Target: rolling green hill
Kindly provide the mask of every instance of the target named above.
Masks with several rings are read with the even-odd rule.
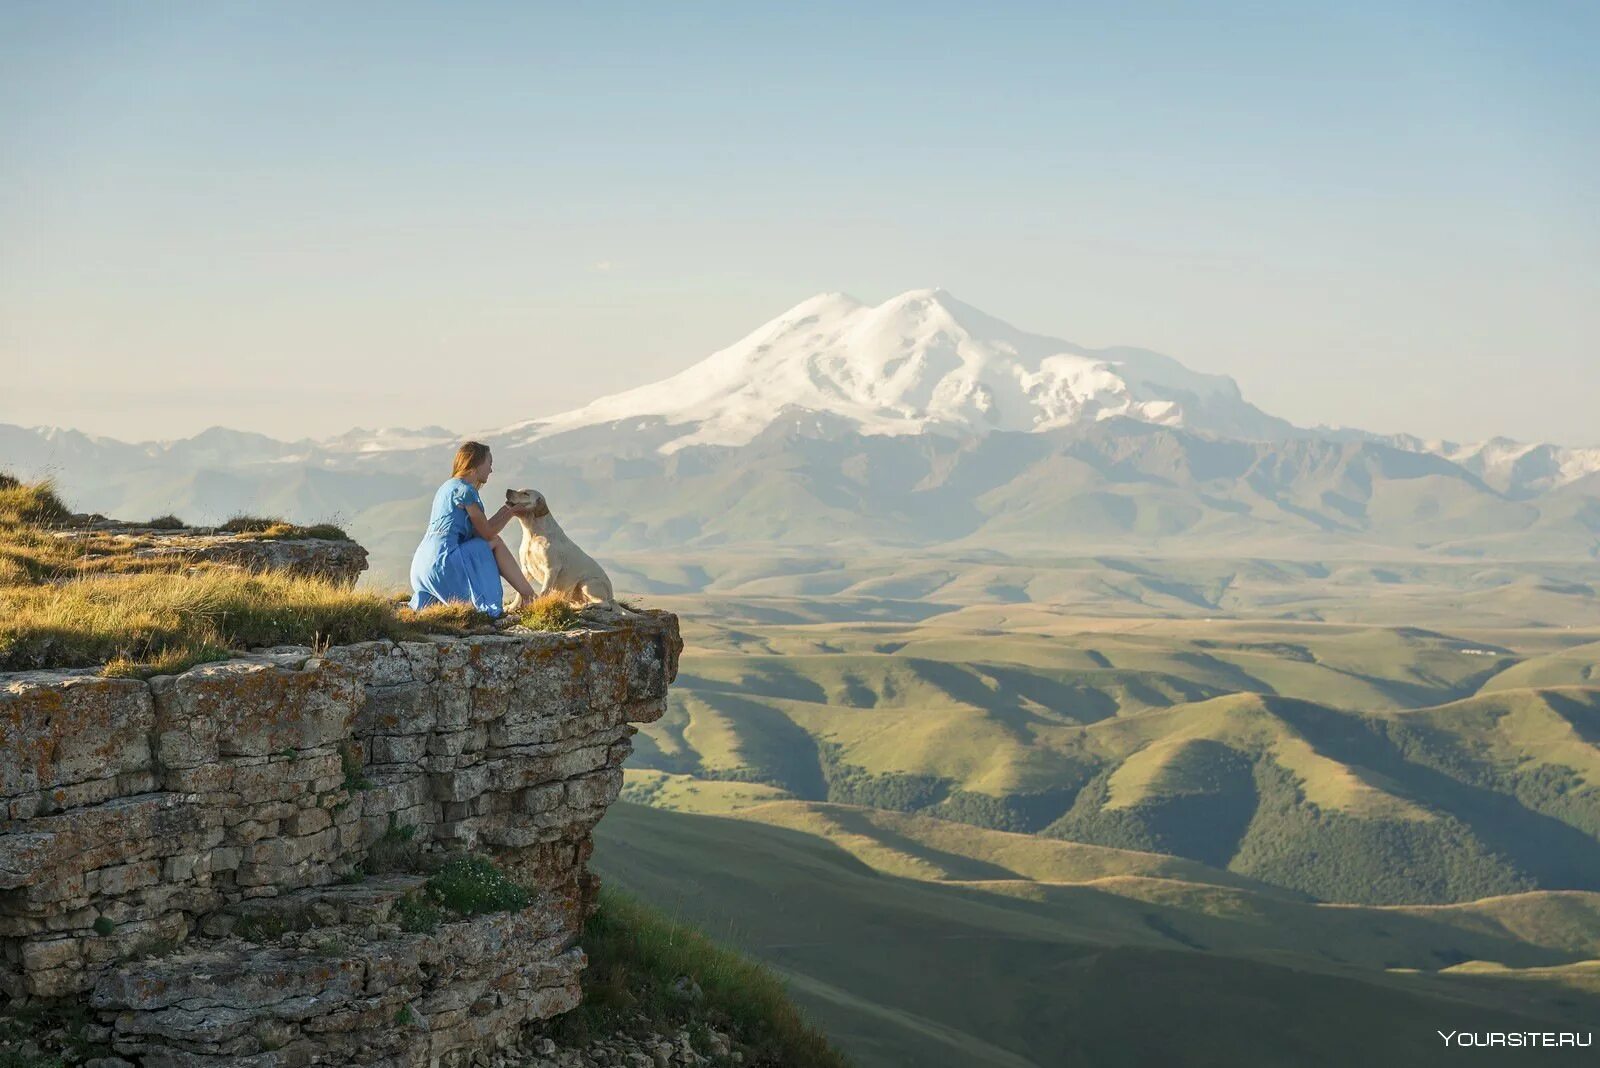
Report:
[[[598,831],[598,867],[615,882],[665,900],[774,965],[837,1040],[865,1064],[1453,1064],[1435,1030],[1586,1029],[1600,1008],[1600,648],[1587,583],[1529,566],[1435,563],[1003,558],[836,559],[731,553],[680,559],[658,598],[682,613],[689,644],[667,716],[637,734],[623,800]],[[1564,625],[1527,625],[1547,613]]]
[[[830,1035],[864,1066],[959,1064],[1006,1065],[1347,1065],[1353,1062],[1447,1064],[1462,1056],[1443,1048],[1435,1029],[1572,1029],[1590,1025],[1600,1004],[1591,984],[1600,895],[1535,893],[1446,907],[1370,908],[1314,904],[1191,864],[836,806],[771,801],[723,818],[618,804],[597,829],[596,866],[604,878],[729,941],[773,966]]]
[[[1430,628],[1269,621],[1058,618],[1017,629],[971,628],[962,612],[894,622],[732,621],[709,601],[691,624],[692,640],[668,715],[639,734],[631,767],[664,773],[649,792],[635,779],[632,795],[656,803],[692,788],[716,791],[725,808],[783,798],[916,812],[979,826],[1182,857],[1321,900],[1372,903],[1447,903],[1539,888],[1600,890],[1600,689],[1566,685],[1508,689],[1513,681],[1569,680],[1587,665],[1586,635],[1500,630],[1461,636]],[[777,580],[746,575],[740,587]]]

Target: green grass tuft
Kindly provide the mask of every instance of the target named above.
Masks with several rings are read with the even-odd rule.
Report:
[[[391,812],[388,817],[388,824],[384,832],[369,848],[362,870],[366,874],[378,874],[414,870],[417,864],[420,843],[416,842],[417,826],[399,823],[395,813]]]
[[[111,1052],[110,1047],[88,1038],[89,1029],[95,1022],[86,1003],[81,1001],[59,1001],[55,1002],[37,1002],[24,1006],[11,1005],[0,1016],[0,1068],[61,1068],[82,1063],[89,1058],[108,1056]],[[39,1048],[39,1052],[24,1052],[30,1042]]]
[[[619,1031],[643,1033],[699,1023],[730,1028],[744,1051],[746,1063],[807,1065],[813,1068],[844,1068],[849,1063],[801,1013],[781,980],[761,964],[714,943],[697,929],[679,924],[628,895],[603,886],[597,908],[585,926],[581,943],[591,962],[583,974],[584,1003],[548,1025],[549,1032],[568,1045]],[[674,983],[685,975],[701,988],[704,998],[689,1004],[674,993]]]
[[[273,942],[282,937],[289,929],[289,925],[282,917],[269,913],[243,915],[233,930],[233,935],[245,941],[260,944]]]
[[[443,920],[442,910],[427,899],[424,892],[414,892],[399,899],[394,905],[394,917],[403,932],[415,934],[432,932]]]
[[[425,885],[425,892],[433,903],[461,917],[526,908],[532,901],[534,894],[501,871],[489,859],[478,856],[467,856],[451,860],[429,877]]]
[[[534,893],[514,880],[483,856],[467,855],[453,858],[435,870],[420,888],[400,898],[394,906],[393,918],[406,933],[428,933],[444,922],[497,912],[514,911],[528,907],[534,900]],[[397,859],[407,850],[415,833],[415,827],[398,825],[391,820],[390,828],[374,847],[368,868],[373,871],[372,859],[383,855],[384,839],[392,839],[391,849]]]
[[[353,743],[346,742],[340,746],[341,767],[344,777],[343,787],[348,791],[353,792],[371,789],[375,784],[364,774],[364,766],[361,755]]]

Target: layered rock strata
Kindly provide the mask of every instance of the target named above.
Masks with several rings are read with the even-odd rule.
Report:
[[[64,671],[0,675],[0,999],[82,999],[92,1007],[118,1057],[142,1065],[465,1064],[516,1037],[517,1026],[573,1008],[584,958],[576,939],[597,887],[587,868],[591,830],[617,795],[636,723],[660,718],[681,646],[675,616],[650,612],[567,633],[515,631],[477,637],[271,650],[146,681]],[[434,857],[483,853],[535,893],[528,908],[416,925],[403,914]]]

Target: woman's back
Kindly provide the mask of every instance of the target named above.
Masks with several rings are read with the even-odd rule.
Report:
[[[465,511],[464,504],[481,504],[481,498],[476,488],[461,478],[451,478],[444,482],[437,491],[433,501],[427,530],[429,534],[444,535],[453,543],[458,543],[476,535],[470,520]]]
[[[441,485],[434,498],[426,532],[413,557],[411,575],[414,594],[410,604],[416,610],[438,602],[462,601],[492,615],[499,615],[503,609],[501,581],[490,543],[477,533],[465,509],[469,505],[481,506],[481,498],[474,484],[454,476]]]

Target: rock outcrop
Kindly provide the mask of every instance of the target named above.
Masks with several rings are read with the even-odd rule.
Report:
[[[515,1040],[519,1026],[575,1007],[585,958],[576,938],[598,887],[587,867],[592,829],[618,794],[635,724],[660,718],[681,645],[675,616],[649,612],[566,633],[514,631],[476,637],[269,650],[147,681],[68,671],[0,675],[0,995],[8,1000],[75,999],[88,1002],[116,1056],[142,1066],[458,1065]],[[484,854],[534,895],[526,908],[419,918],[419,889],[435,858]]]
[[[215,528],[163,528],[143,527],[91,517],[79,517],[84,521],[68,530],[56,531],[54,537],[82,546],[86,555],[103,558],[107,570],[135,569],[153,562],[187,565],[209,564],[236,567],[251,571],[271,570],[297,575],[321,577],[344,584],[354,584],[368,565],[368,551],[354,540],[303,536],[266,536],[250,533],[234,533]]]

